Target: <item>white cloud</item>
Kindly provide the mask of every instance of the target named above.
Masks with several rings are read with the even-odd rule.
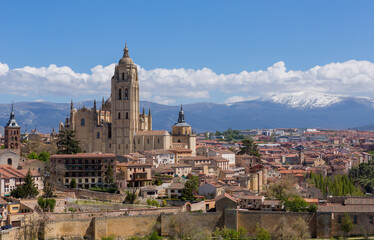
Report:
[[[352,60],[341,63],[332,63],[322,66],[317,66],[305,71],[299,71],[287,70],[284,62],[278,62],[264,70],[249,72],[245,71],[235,74],[218,74],[207,68],[197,70],[189,69],[159,69],[147,70],[138,66],[140,83],[141,99],[162,103],[171,104],[188,99],[192,100],[210,99],[212,95],[219,95],[226,96],[227,100],[219,99],[227,103],[253,99],[259,97],[267,97],[274,94],[310,91],[331,94],[373,97],[374,87],[374,62]],[[114,69],[115,64],[105,66],[99,65],[91,69],[91,73],[77,73],[67,66],[59,67],[53,65],[39,68],[29,67],[10,69],[7,64],[0,63],[0,94],[6,94],[27,96],[36,96],[43,99],[47,96],[66,96],[73,98],[79,96],[108,96],[110,92],[110,82]]]
[[[249,96],[245,97],[241,96],[234,96],[230,97],[223,102],[226,103],[232,103],[246,101],[258,99],[258,97],[254,96]]]

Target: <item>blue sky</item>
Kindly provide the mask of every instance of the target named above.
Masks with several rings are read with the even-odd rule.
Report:
[[[372,90],[374,53],[374,1],[368,1],[221,1],[206,1],[1,1],[0,6],[0,64],[0,102],[41,100],[48,101],[67,102],[71,98],[78,100],[98,98],[109,93],[110,65],[121,57],[124,43],[128,43],[131,58],[142,68],[144,80],[144,95],[142,99],[170,104],[204,101],[223,102],[235,97],[240,100],[252,99],[273,94],[299,91],[304,89],[328,94],[357,95],[371,97]],[[63,73],[62,78],[75,73],[92,75],[91,69],[99,65],[109,68],[99,76],[109,78],[105,80],[94,78],[90,91],[82,92],[83,86],[76,92],[71,89],[71,77],[64,83],[57,74]],[[309,70],[317,66],[329,66],[338,69],[343,68],[349,79],[342,79],[341,73],[331,77],[331,72],[314,73]],[[82,81],[82,85],[90,87],[90,79],[80,76],[73,76],[74,81]],[[205,68],[215,73],[200,76],[198,71]],[[47,69],[52,64],[59,67],[67,66],[71,71],[64,69]],[[26,70],[22,75],[13,73],[16,68]],[[372,84],[372,89],[362,90],[364,83]],[[8,85],[8,81],[13,81],[21,92]],[[53,71],[47,78],[39,71]],[[262,70],[266,72],[265,76],[258,77],[256,73]],[[334,89],[336,84],[346,84],[345,88]],[[244,76],[234,76],[244,71],[249,74]],[[295,76],[300,82],[291,86]],[[57,90],[49,92],[46,84]],[[279,69],[273,74],[268,68]],[[356,85],[347,84],[353,78]],[[170,88],[165,86],[158,89],[161,84],[169,84]],[[33,67],[32,71],[23,69],[28,66]],[[302,83],[307,84],[304,88],[297,88]],[[290,74],[289,70],[303,72]],[[156,88],[157,94],[152,94],[152,88]],[[281,71],[282,66],[276,63],[283,63],[285,70]],[[164,70],[155,74],[154,69]],[[173,92],[178,94],[168,94],[168,89]],[[166,76],[170,79],[157,79]],[[344,65],[333,65],[340,62]]]

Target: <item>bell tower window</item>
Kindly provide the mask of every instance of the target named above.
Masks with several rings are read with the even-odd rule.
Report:
[[[83,117],[81,120],[81,126],[85,126],[85,119]]]
[[[128,100],[128,89],[126,87],[125,91],[125,95],[124,100]]]
[[[120,88],[118,91],[118,99],[121,100],[122,98],[122,91]]]
[[[123,71],[122,76],[122,80],[125,80],[125,73]]]

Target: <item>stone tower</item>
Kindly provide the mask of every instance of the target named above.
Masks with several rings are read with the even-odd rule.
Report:
[[[10,116],[10,118],[4,129],[5,131],[5,149],[9,149],[17,153],[20,153],[21,145],[20,127],[16,121],[15,117],[13,103],[12,106],[12,110]]]
[[[135,132],[139,131],[139,87],[137,67],[129,56],[129,51],[126,43],[123,56],[119,61],[118,65],[115,66],[115,71],[111,81],[111,104],[112,126],[112,146],[115,153],[121,155],[133,152],[134,148],[134,144],[133,140]]]

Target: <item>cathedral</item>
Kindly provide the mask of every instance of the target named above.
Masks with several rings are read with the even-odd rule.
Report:
[[[157,149],[170,149],[183,148],[190,149],[194,156],[196,151],[196,134],[191,130],[191,126],[185,122],[182,106],[179,115],[178,121],[172,128],[171,134],[167,130],[156,131],[152,130],[152,123],[151,108],[146,115],[144,108],[140,114],[139,103],[139,81],[137,67],[129,56],[129,51],[126,44],[123,56],[115,67],[115,70],[111,80],[111,96],[105,101],[103,97],[101,106],[98,110],[95,99],[93,108],[89,109],[84,106],[78,110],[74,108],[73,102],[71,102],[70,112],[70,116],[65,120],[65,124],[61,122],[59,128],[60,131],[65,129],[74,130],[76,139],[80,141],[80,146],[83,152],[93,152],[114,153],[118,155],[122,155],[134,152],[142,152]]]

